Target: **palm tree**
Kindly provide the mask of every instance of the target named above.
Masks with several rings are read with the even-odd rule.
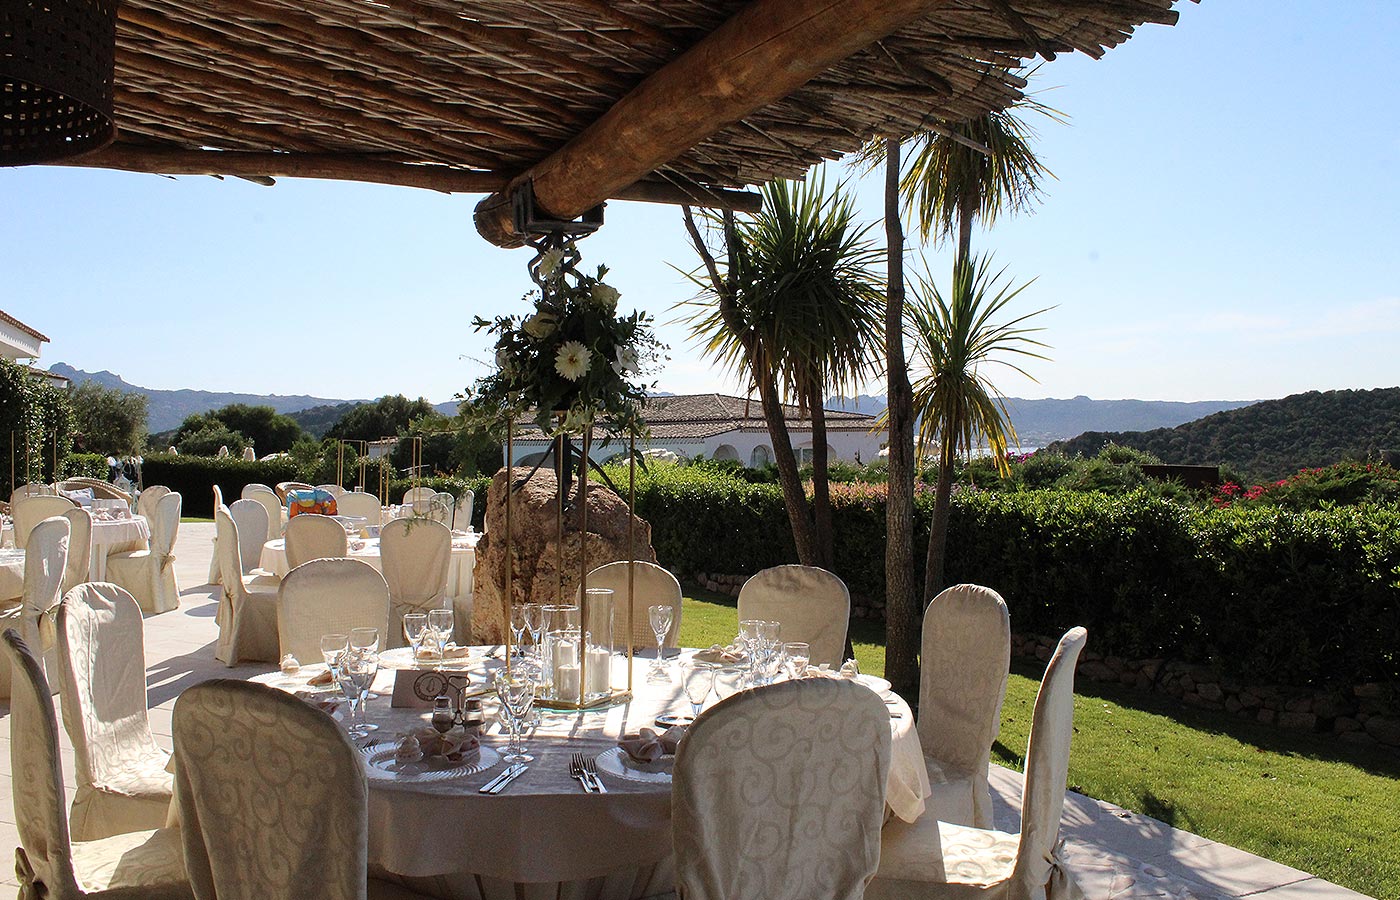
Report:
[[[921,418],[918,435],[919,456],[936,444],[939,462],[925,573],[925,604],[942,588],[953,470],[960,456],[970,451],[978,438],[985,439],[1001,474],[1008,475],[1007,446],[1017,438],[1001,397],[987,377],[986,367],[999,364],[1030,378],[1028,374],[1006,356],[1015,355],[1038,359],[1048,358],[1034,350],[1047,345],[1028,336],[1043,329],[1025,326],[1028,321],[1045,309],[1027,313],[998,324],[994,321],[1027,285],[1013,288],[1003,282],[1004,270],[991,274],[989,257],[959,260],[955,265],[951,293],[945,298],[931,278],[922,275],[908,316],[918,376],[913,383],[913,406]]]
[[[835,548],[828,485],[828,450],[824,409],[827,392],[857,386],[875,370],[872,349],[879,346],[884,310],[882,287],[874,266],[882,253],[868,238],[869,227],[858,228],[854,200],[839,187],[828,192],[822,176],[805,183],[778,181],[765,187],[763,211],[740,222],[711,216],[726,233],[726,265],[723,275],[687,209],[687,226],[707,271],[697,311],[687,320],[711,357],[742,373],[759,395],[771,436],[800,559],[806,564],[832,567]],[[785,397],[810,414],[813,425],[813,519],[807,519],[806,500],[780,404]]]

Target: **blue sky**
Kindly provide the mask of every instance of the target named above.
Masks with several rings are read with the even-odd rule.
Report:
[[[1394,386],[1400,329],[1400,106],[1393,90],[1394,50],[1400,40],[1400,4],[1390,0],[1208,0],[1179,3],[1181,21],[1175,28],[1149,27],[1099,61],[1073,54],[1044,66],[1037,80],[1045,101],[1072,117],[1069,125],[1041,124],[1038,151],[1057,177],[1036,213],[1004,221],[973,239],[1018,281],[1037,280],[1021,297],[1022,310],[1055,306],[1042,320],[1052,360],[1029,366],[1038,383],[1007,373],[993,379],[1007,395],[1191,400],[1269,398],[1303,390]],[[0,307],[51,336],[43,361],[116,371],[133,384],[363,398],[397,391],[444,401],[485,370],[485,341],[470,328],[471,316],[523,311],[528,252],[497,250],[476,236],[470,216],[477,197],[335,182],[284,180],[270,189],[241,181],[35,167],[0,170]],[[606,262],[626,306],[647,309],[665,324],[692,290],[669,264],[693,265],[677,209],[613,202],[605,229],[582,244],[586,264]],[[681,325],[662,325],[672,351],[660,388],[688,392],[734,387],[695,353]],[[853,182],[867,219],[879,223],[881,186],[877,177]],[[948,252],[932,247],[923,251],[936,278],[946,282]]]

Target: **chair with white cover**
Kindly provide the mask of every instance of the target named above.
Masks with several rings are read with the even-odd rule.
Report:
[[[377,526],[381,523],[382,515],[382,505],[378,497],[370,493],[361,491],[346,492],[337,498],[337,510],[339,515],[365,518],[369,527]]]
[[[170,756],[154,741],[148,718],[142,612],[133,596],[113,583],[84,584],[67,593],[57,612],[57,679],[62,700],[63,722],[74,748],[76,791],[69,820],[73,839],[85,842],[128,832],[160,828],[166,824],[174,784],[167,768]]]
[[[238,528],[240,565],[242,574],[247,575],[259,567],[267,528],[267,512],[263,505],[256,500],[248,499],[240,499],[229,506],[229,512]]]
[[[631,564],[633,571],[631,578],[633,584],[631,646],[635,649],[654,649],[657,643],[649,622],[649,606],[667,604],[673,607],[672,625],[663,645],[668,648],[677,646],[682,612],[682,589],[674,575],[657,564],[644,561],[636,561]],[[615,647],[626,647],[629,562],[624,560],[609,563],[589,571],[586,584],[590,588],[606,588],[614,591],[614,623]]]
[[[160,499],[172,491],[169,487],[162,485],[152,485],[145,488],[137,495],[135,513],[149,519],[154,517],[157,505]]]
[[[244,487],[241,492],[241,499],[255,500],[263,506],[268,516],[267,531],[264,541],[277,539],[282,536],[284,505],[272,488],[258,484],[251,484]]]
[[[1083,627],[1070,629],[1061,639],[1047,667],[1035,703],[1027,749],[1020,835],[939,821],[931,808],[913,824],[893,818],[883,833],[879,871],[865,893],[867,900],[907,900],[911,898],[962,898],[975,896],[981,900],[1066,900],[1083,896],[1060,859],[1059,830],[1065,795],[1073,722],[1075,665],[1088,635]]]
[[[16,828],[21,843],[16,852],[16,876],[20,884],[19,896],[28,900],[78,900],[82,898],[109,898],[113,900],[194,900],[185,872],[179,829],[132,832],[95,841],[75,841],[70,838],[58,738],[58,724],[50,689],[43,672],[29,647],[16,631],[8,628],[3,635],[4,668],[15,672],[9,715],[12,786]]]
[[[447,527],[437,522],[407,519],[397,519],[385,525],[380,534],[381,570],[390,595],[389,623],[400,623],[405,613],[422,612],[446,606],[445,596],[451,560],[451,533]],[[401,628],[390,628],[385,645],[391,648],[406,646]]]
[[[349,633],[353,628],[372,627],[379,629],[382,638],[387,638],[390,598],[386,580],[374,567],[360,560],[344,558],[317,558],[293,569],[282,579],[277,598],[277,628],[281,655],[291,654],[304,664],[321,660],[320,637],[327,633]]]
[[[338,499],[346,492],[345,488],[341,485],[337,484],[323,484],[314,486],[317,489],[325,491]]]
[[[277,599],[278,581],[272,576],[240,577],[239,538],[238,529],[227,508],[223,507],[215,511],[218,558],[222,574],[222,592],[216,616],[219,633],[215,657],[230,667],[247,661],[276,663],[279,659],[277,629]]]
[[[13,489],[10,499],[11,507],[20,499],[36,496],[57,496],[57,490],[50,485],[42,483],[29,483]]]
[[[450,492],[435,492],[431,499],[443,503],[447,509],[449,514],[448,520],[446,523],[451,529],[452,517],[455,513],[456,503],[456,499]]]
[[[175,558],[173,550],[180,523],[182,496],[179,492],[169,492],[157,502],[155,515],[149,524],[151,535],[149,549],[114,553],[107,557],[107,572],[108,580],[123,587],[137,599],[143,611],[156,614],[179,608],[179,589],[175,572]]]
[[[454,507],[452,529],[460,531],[470,531],[472,527],[472,518],[474,511],[475,492],[468,488],[458,498]]]
[[[405,493],[402,500],[402,505],[411,506],[418,500],[431,500],[437,492],[433,488],[420,486],[408,489]]]
[[[344,527],[330,516],[309,513],[292,517],[288,522],[285,533],[285,553],[289,568],[295,568],[313,559],[346,557],[348,553],[348,540]]]
[[[811,664],[827,663],[836,668],[844,662],[847,632],[850,616],[850,596],[846,584],[833,573],[819,568],[797,565],[781,565],[760,571],[748,579],[741,588],[738,598],[738,617],[740,621],[754,619],[781,622],[781,640],[808,642]]]
[[[879,862],[886,779],[890,768],[891,738],[887,709],[875,693],[853,682],[829,679],[801,679],[739,692],[702,713],[681,743],[674,768],[672,821],[677,893],[682,900],[810,900],[858,900]]]
[[[12,516],[15,546],[20,549],[26,549],[31,532],[39,522],[51,517],[64,515],[67,510],[74,508],[78,505],[66,498],[55,495],[36,495],[20,499],[12,505]]]
[[[211,558],[208,583],[217,585],[222,583],[220,556],[218,545],[218,533],[217,528],[213,541],[214,545],[213,554]],[[227,509],[223,499],[222,491],[218,484],[212,484],[213,506],[216,516],[219,509]]]
[[[70,530],[69,520],[60,514],[41,521],[32,529],[24,563],[23,593],[20,603],[0,612],[0,627],[16,628],[20,636],[38,653],[41,666],[56,661],[53,625],[53,615],[62,598],[61,587],[66,568]],[[9,665],[0,665],[0,700],[10,695],[12,673]]]
[[[420,497],[412,502],[411,509],[411,514],[413,518],[425,519],[446,525],[450,524],[453,508],[435,497],[425,498]]]
[[[988,775],[991,747],[999,731],[1001,710],[1008,680],[1010,656],[1010,627],[1007,606],[998,593],[981,585],[961,584],[944,589],[931,603],[925,613],[922,631],[921,672],[918,728],[932,791],[925,804],[939,820],[981,828],[994,827]]]
[[[64,511],[64,517],[70,522],[70,533],[67,558],[61,590],[64,595],[78,585],[88,581],[91,567],[92,545],[92,516],[88,510],[78,507]]]
[[[188,688],[176,702],[172,728],[177,766],[176,785],[187,868],[197,897],[224,900],[295,900],[313,895],[322,900],[408,900],[422,896],[396,885],[367,877],[368,789],[360,753],[332,718],[282,691],[252,683],[217,678]],[[241,740],[229,741],[225,736],[229,721],[240,723]]]

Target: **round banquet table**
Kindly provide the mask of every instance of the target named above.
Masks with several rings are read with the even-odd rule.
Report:
[[[105,581],[107,557],[113,553],[147,549],[150,536],[149,524],[144,516],[134,515],[127,518],[103,519],[94,515],[92,526],[92,546],[89,581]]]
[[[25,557],[25,550],[9,548],[0,550],[0,603],[21,600],[23,593],[23,588]]]
[[[601,772],[608,794],[588,794],[568,774],[568,761],[574,751],[594,757],[617,746],[619,736],[652,725],[659,714],[690,712],[673,659],[669,685],[646,681],[647,658],[636,656],[631,701],[586,713],[544,710],[526,745],[535,762],[500,795],[482,795],[477,790],[505,768],[504,762],[466,777],[429,782],[402,782],[369,766],[369,858],[371,870],[444,897],[492,900],[499,898],[589,897],[598,900],[634,900],[673,890],[670,780],[639,781]],[[912,715],[902,698],[887,693],[893,742],[886,811],[912,822],[922,813],[930,785]],[[381,696],[367,705],[367,719],[380,727],[371,736],[371,750],[381,749],[400,734],[427,727],[428,710],[390,707],[394,670],[382,667],[373,689]],[[485,648],[473,648],[471,660],[446,667],[471,674],[474,685],[489,680],[487,673],[503,665],[502,660],[484,657]],[[254,679],[288,691],[307,690],[306,680],[325,666],[309,666],[293,677],[274,672]],[[493,724],[483,735],[482,746],[503,750],[507,739],[503,730]],[[615,658],[614,684],[626,684],[626,659]],[[496,710],[495,698],[487,697],[488,723]]]
[[[452,600],[456,625],[456,637],[460,641],[466,640],[470,627],[474,586],[475,548],[479,535],[475,533],[453,532],[447,584],[445,595]],[[286,555],[284,538],[265,542],[260,557],[260,568],[281,580],[290,569]],[[379,538],[352,539],[348,557],[369,563],[377,570],[382,570]]]

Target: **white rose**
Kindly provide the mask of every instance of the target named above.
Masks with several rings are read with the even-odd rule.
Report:
[[[615,312],[620,293],[617,289],[600,282],[593,285],[590,293],[592,302],[610,313]]]
[[[551,248],[542,255],[539,265],[539,269],[543,276],[549,277],[558,270],[564,259],[564,252],[558,248]]]
[[[537,340],[547,337],[554,332],[557,326],[557,319],[553,314],[545,312],[537,312],[526,320],[522,327],[526,333]]]

